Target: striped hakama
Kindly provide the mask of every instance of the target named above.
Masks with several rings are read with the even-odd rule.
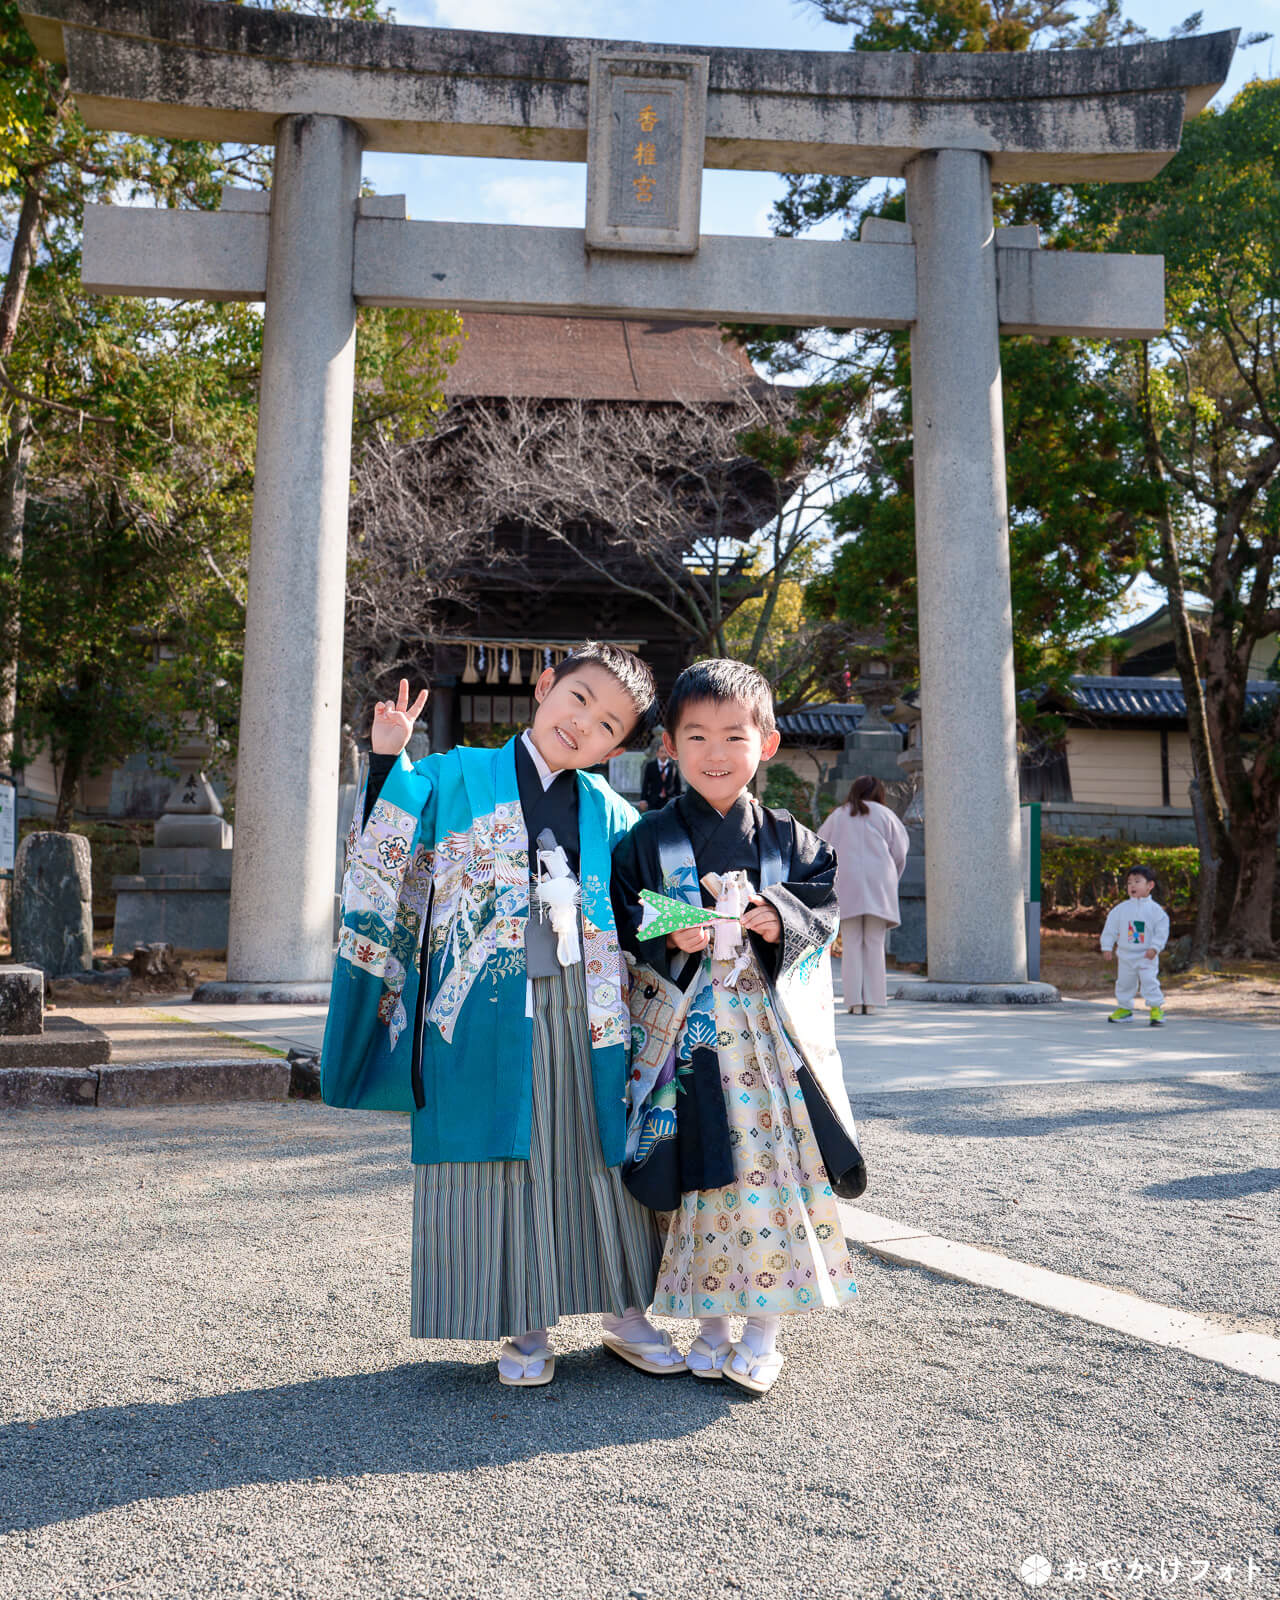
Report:
[[[604,1167],[594,1107],[584,969],[580,962],[553,976],[533,978],[532,1122],[529,1159],[415,1165],[411,1335],[420,1338],[492,1340],[555,1324],[559,1317],[649,1306],[663,1249],[655,1217],[627,1192],[618,1169]]]

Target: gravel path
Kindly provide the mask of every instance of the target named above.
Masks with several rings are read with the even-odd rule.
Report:
[[[1052,1563],[1051,1593],[1230,1596],[1280,1593],[1280,1388],[999,1296],[860,1257],[858,1308],[803,1318],[786,1338],[787,1369],[769,1401],[755,1403],[722,1386],[645,1380],[600,1354],[588,1319],[565,1324],[559,1373],[550,1389],[516,1394],[495,1384],[490,1348],[407,1340],[409,1173],[403,1120],[293,1103],[148,1111],[29,1113],[0,1117],[0,1180],[7,1219],[0,1444],[0,1597],[199,1596],[486,1600],[704,1600],[708,1597],[979,1597],[1026,1594],[1016,1570],[1035,1551]],[[892,1140],[921,1167],[923,1108],[900,1123],[867,1124],[881,1171],[875,1206],[885,1208]],[[976,1168],[969,1132],[931,1145],[936,1166]],[[987,1137],[1026,1116],[1021,1097],[1004,1090],[1004,1111],[986,1100]],[[1069,1560],[1085,1565],[1086,1578],[1067,1581]]]
[[[1191,1311],[1226,1313],[1263,1332],[1280,1336],[1280,1075],[1243,1074],[1144,1081],[862,1095],[855,1101],[871,1173],[866,1208],[942,1235]]]

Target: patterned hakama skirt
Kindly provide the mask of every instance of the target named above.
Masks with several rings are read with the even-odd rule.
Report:
[[[679,1209],[663,1219],[669,1225],[654,1298],[655,1312],[681,1318],[722,1315],[773,1315],[848,1304],[858,1292],[836,1198],[820,1155],[789,1046],[763,975],[754,958],[733,989],[724,984],[731,963],[714,959],[709,983],[692,1004],[689,1024],[715,1037],[733,1156],[734,1184],[724,1189],[685,1192]]]
[[[565,1316],[649,1306],[662,1248],[655,1217],[624,1188],[619,1169],[604,1166],[595,1113],[584,970],[580,962],[554,976],[533,978],[532,1124],[529,1159],[415,1165],[411,1335],[422,1339],[493,1340],[552,1325]]]

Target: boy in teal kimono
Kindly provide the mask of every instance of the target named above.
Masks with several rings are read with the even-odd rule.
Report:
[[[329,1105],[410,1111],[415,1176],[411,1332],[416,1338],[503,1339],[498,1376],[508,1386],[545,1385],[555,1374],[547,1330],[563,1315],[603,1312],[606,1348],[642,1370],[663,1376],[688,1370],[669,1340],[645,1319],[662,1250],[654,1218],[622,1185],[629,1033],[625,964],[615,931],[610,895],[611,851],[638,814],[589,769],[647,731],[654,702],[653,676],[639,658],[616,646],[592,642],[537,679],[532,727],[499,750],[456,747],[412,765],[403,753],[427,691],[408,704],[408,685],[374,709],[369,786],[357,803],[343,889],[342,923],[322,1058],[322,1093]],[[543,913],[548,872],[561,880],[556,933]]]

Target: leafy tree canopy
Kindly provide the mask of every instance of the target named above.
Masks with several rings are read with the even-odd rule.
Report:
[[[1159,496],[1136,470],[1142,455],[1141,431],[1129,400],[1108,381],[1103,348],[1073,340],[1002,339],[1016,669],[1023,689],[1047,685],[1068,675],[1105,631],[1117,601],[1143,567],[1150,538],[1149,515]],[[862,481],[833,501],[829,521],[838,541],[829,567],[807,590],[810,616],[853,626],[866,637],[881,637],[885,653],[908,664],[917,654],[910,346],[907,334],[872,332],[834,337],[826,331],[766,329],[747,334],[752,354],[778,370],[818,375],[849,400],[862,463]],[[981,0],[913,0],[877,5],[864,0],[811,0],[829,21],[851,26],[853,49],[955,52],[1112,44],[1142,36],[1115,0],[1094,4],[985,3]],[[775,232],[792,235],[837,218],[852,238],[868,214],[904,218],[902,188],[869,185],[866,179],[804,175],[791,177],[774,213]],[[998,187],[994,200],[999,224],[1035,223],[1049,247],[1065,240],[1076,207],[1072,191],[1051,184]],[[834,689],[842,662],[831,662],[828,680]]]
[[[61,772],[60,817],[68,819],[80,777],[101,770],[142,745],[164,748],[177,724],[194,712],[234,734],[248,549],[262,324],[259,307],[101,299],[85,295],[78,284],[84,206],[90,202],[217,209],[224,184],[263,187],[270,183],[270,150],[107,134],[85,129],[67,92],[62,70],[38,60],[12,0],[0,0],[0,232],[9,246],[0,331],[0,609],[13,623],[0,641],[0,692],[18,656],[17,707],[0,695],[0,733],[7,741],[15,724],[29,753],[47,744]],[[365,310],[358,342],[356,433],[380,424],[421,430],[437,408],[459,328],[453,314]],[[291,8],[368,21],[382,14],[372,0],[324,0]]]

